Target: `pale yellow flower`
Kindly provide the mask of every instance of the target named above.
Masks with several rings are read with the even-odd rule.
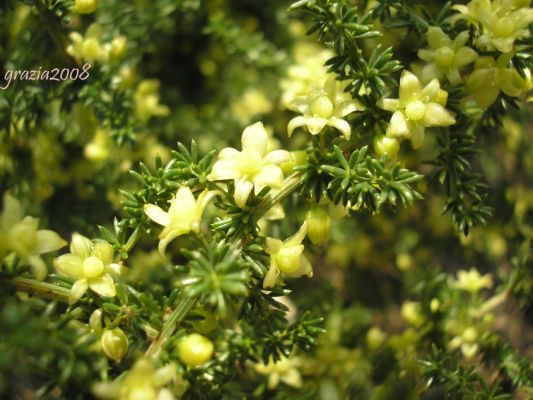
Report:
[[[386,136],[398,139],[411,139],[414,148],[419,148],[423,144],[426,127],[447,126],[451,125],[455,123],[455,119],[451,113],[444,108],[447,98],[447,93],[440,89],[440,85],[438,80],[434,79],[423,87],[418,78],[412,73],[408,71],[404,71],[400,77],[399,99],[383,99],[378,102],[378,106],[383,109],[393,112],[391,120],[387,129]]]
[[[418,57],[427,62],[421,72],[421,78],[424,82],[428,82],[435,78],[440,79],[445,76],[451,84],[457,84],[461,82],[461,78],[460,69],[469,64],[475,61],[478,56],[476,52],[465,45],[469,36],[468,32],[461,32],[453,41],[438,27],[430,27],[426,33],[429,49],[422,49],[418,51]]]
[[[170,205],[167,213],[158,206],[153,204],[146,204],[143,209],[147,216],[155,222],[165,227],[159,237],[160,240],[158,250],[163,255],[168,244],[177,237],[192,232],[198,233],[200,230],[201,219],[205,208],[209,202],[216,194],[216,192],[205,190],[199,195],[198,199],[195,199],[190,187],[181,187],[173,198],[169,201]]]
[[[469,271],[463,270],[458,271],[456,280],[451,280],[450,285],[454,288],[470,292],[470,293],[474,294],[481,290],[485,288],[489,289],[492,287],[493,283],[491,274],[482,275],[475,268],[471,268]]]
[[[522,78],[516,69],[508,66],[512,54],[507,55],[501,55],[496,61],[491,57],[480,57],[475,64],[475,69],[466,81],[466,88],[476,102],[481,107],[488,107],[496,101],[501,92],[512,97],[518,97],[526,94],[532,88],[531,75],[529,69],[524,70],[526,78]]]
[[[529,2],[519,2],[515,0],[495,0],[491,2],[490,0],[472,0],[466,5],[456,5],[452,7],[462,14],[457,18],[462,18],[482,27],[482,35],[479,37],[477,46],[491,50],[496,49],[504,54],[512,51],[516,39],[529,35],[527,27],[533,20],[533,9],[529,8]]]
[[[82,14],[89,14],[94,12],[98,4],[98,0],[75,0],[74,5],[72,9],[75,12]]]
[[[267,364],[261,363],[255,364],[254,367],[259,374],[268,376],[268,381],[267,385],[268,389],[274,389],[282,382],[289,386],[296,388],[300,388],[302,385],[302,379],[298,369],[299,359],[295,357],[287,358],[288,357],[283,357],[275,363],[271,358]]]
[[[158,369],[154,367],[151,360],[145,359],[139,359],[125,375],[122,375],[114,381],[110,382],[102,382],[98,383],[93,386],[93,392],[96,397],[104,399],[125,400],[173,400],[175,398],[169,390],[162,387],[178,379],[175,365],[170,363]]]
[[[252,190],[257,194],[266,186],[272,189],[278,189],[283,185],[284,179],[283,172],[279,165],[292,160],[290,153],[284,150],[275,150],[268,152],[269,140],[268,135],[262,123],[258,122],[245,128],[242,135],[242,152],[232,148],[225,148],[219,154],[218,159],[214,165],[208,179],[212,181],[235,180],[235,202],[240,208],[244,207]]]
[[[267,251],[270,255],[270,266],[264,278],[263,285],[264,289],[273,287],[280,280],[282,275],[292,278],[300,277],[305,275],[311,277],[313,273],[312,267],[309,261],[303,253],[305,245],[301,244],[307,233],[307,222],[304,222],[296,234],[284,241],[273,238],[266,238]]]
[[[4,196],[4,207],[0,219],[0,260],[7,255],[12,252],[30,265],[34,274],[38,280],[44,279],[47,273],[47,268],[45,263],[40,257],[41,254],[52,252],[64,247],[67,243],[56,232],[49,230],[38,230],[38,224],[39,220],[30,216],[23,217],[22,211],[19,203],[17,199],[6,193]]]
[[[288,129],[289,138],[297,127],[305,126],[312,135],[320,134],[325,126],[331,126],[337,129],[343,134],[346,139],[349,139],[351,135],[351,128],[348,122],[343,118],[353,112],[363,110],[362,104],[357,101],[352,99],[351,95],[345,92],[346,83],[338,82],[334,77],[330,77],[326,82],[324,87],[309,94],[308,96],[295,99],[293,103],[296,110],[304,115],[289,120]]]
[[[116,291],[113,276],[121,274],[121,266],[113,262],[114,251],[112,245],[104,241],[100,241],[94,242],[80,234],[73,233],[70,247],[70,253],[65,254],[54,259],[54,266],[59,274],[75,279],[75,282],[72,287],[70,292],[69,301],[72,304],[79,300],[89,288],[102,297],[115,297]]]
[[[163,117],[169,115],[170,109],[166,106],[159,103],[160,100],[158,92],[159,88],[159,82],[156,80],[144,80],[140,82],[134,94],[135,110],[136,115],[142,122],[146,122],[153,117]]]

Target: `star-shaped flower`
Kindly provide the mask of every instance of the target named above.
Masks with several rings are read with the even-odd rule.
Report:
[[[198,233],[200,229],[200,225],[203,213],[205,208],[209,202],[216,194],[216,192],[205,190],[199,195],[198,199],[195,199],[190,187],[181,187],[170,201],[170,206],[168,212],[153,204],[145,204],[144,210],[148,217],[159,224],[165,227],[159,236],[160,240],[158,248],[160,253],[163,255],[168,244],[177,237],[192,232]]]
[[[408,71],[404,71],[400,77],[399,99],[383,99],[377,104],[381,108],[393,112],[391,120],[387,129],[386,136],[398,139],[411,139],[414,148],[419,148],[423,144],[426,127],[447,126],[451,125],[455,123],[455,119],[451,113],[444,108],[447,98],[447,93],[440,89],[440,85],[437,79],[433,79],[429,84],[423,87],[418,78],[412,73]]]
[[[293,103],[296,110],[304,115],[292,118],[288,125],[288,136],[290,137],[297,127],[305,126],[312,135],[316,135],[320,133],[326,125],[331,126],[339,130],[348,141],[351,135],[351,128],[348,122],[343,118],[352,112],[364,110],[362,104],[352,99],[350,95],[343,90],[347,86],[331,77],[326,82],[324,88],[313,92],[308,96],[295,99]]]
[[[269,140],[268,135],[262,123],[258,122],[245,128],[242,135],[242,152],[232,148],[225,148],[219,154],[218,159],[214,165],[208,179],[212,181],[235,180],[235,202],[240,208],[244,207],[252,190],[257,194],[266,186],[275,189],[279,188],[283,185],[284,177],[283,172],[279,165],[292,160],[290,153],[284,150],[275,150],[268,152]]]

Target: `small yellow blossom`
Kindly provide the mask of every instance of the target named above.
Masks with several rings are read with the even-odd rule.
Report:
[[[384,135],[376,135],[373,142],[376,154],[380,156],[386,154],[389,159],[394,159],[399,151],[400,149],[400,145],[398,141],[394,138],[388,137]]]
[[[529,8],[528,2],[509,0],[472,0],[466,5],[456,5],[452,7],[462,14],[457,19],[464,19],[482,27],[482,35],[479,37],[477,45],[481,48],[492,50],[495,49],[503,53],[512,52],[515,40],[521,37],[528,36],[527,26],[533,21],[533,9]]]
[[[96,62],[104,63],[108,61],[109,53],[108,47],[101,43],[100,36],[101,38],[101,30],[99,26],[93,23],[87,30],[84,36],[77,32],[70,33],[69,37],[71,44],[67,47],[66,51],[75,58],[81,60],[91,63]]]
[[[97,397],[103,399],[126,400],[172,400],[175,398],[169,390],[162,387],[170,383],[177,378],[175,365],[170,363],[158,369],[153,366],[152,361],[145,359],[139,359],[125,375],[122,375],[113,382],[102,382],[98,383],[93,386],[93,394]]]
[[[267,251],[270,255],[270,266],[264,278],[263,285],[265,289],[273,287],[278,281],[282,275],[293,278],[300,277],[305,275],[311,277],[313,274],[312,267],[308,259],[303,255],[304,245],[301,244],[307,233],[307,222],[304,222],[296,234],[284,241],[273,238],[266,238]]]
[[[491,288],[493,284],[492,277],[490,274],[481,275],[475,268],[472,268],[468,271],[464,270],[458,271],[456,280],[452,280],[450,284],[454,288],[470,292],[470,293],[474,294],[482,289],[487,288],[487,289]]]
[[[329,238],[330,231],[331,225],[331,219],[327,211],[323,208],[319,206],[313,206],[306,214],[306,220],[308,228],[307,234],[312,243],[316,245],[323,244],[327,242]]]
[[[39,220],[30,216],[23,217],[22,211],[19,203],[17,199],[6,193],[4,196],[4,207],[0,217],[0,260],[13,251],[22,260],[28,263],[31,267],[34,274],[38,280],[43,280],[47,273],[47,268],[45,263],[40,257],[41,254],[52,252],[64,247],[67,243],[56,232],[49,230],[38,230],[38,224]]]
[[[111,139],[109,129],[97,129],[91,141],[86,144],[84,148],[84,156],[91,161],[98,162],[106,160],[109,156],[110,152],[113,148],[113,143]]]
[[[418,302],[410,301],[406,301],[402,304],[401,313],[402,317],[409,323],[415,326],[421,326],[424,322],[424,318],[422,314],[421,304]]]
[[[119,275],[121,272],[121,266],[113,262],[113,255],[114,251],[112,245],[103,241],[94,242],[78,233],[73,233],[70,247],[70,253],[65,254],[54,259],[54,266],[60,274],[67,276],[76,280],[71,289],[69,299],[71,304],[79,300],[89,288],[100,296],[107,297],[114,297],[117,293],[112,275]]]
[[[419,148],[423,144],[426,127],[447,126],[451,125],[455,123],[455,119],[451,113],[444,108],[447,98],[447,93],[440,89],[440,85],[438,80],[434,79],[423,87],[418,78],[412,73],[408,71],[404,71],[400,77],[399,99],[383,99],[378,102],[378,106],[385,110],[393,112],[391,120],[387,129],[386,136],[398,139],[411,139],[414,148]]]
[[[146,204],[143,209],[147,216],[155,222],[165,227],[159,237],[159,252],[163,255],[168,244],[177,237],[192,232],[198,233],[200,229],[200,225],[203,213],[205,208],[209,202],[216,194],[216,192],[204,190],[196,200],[189,187],[181,187],[173,198],[169,201],[170,205],[168,212],[162,210],[159,206],[152,204]]]
[[[478,338],[477,330],[473,327],[469,326],[459,335],[452,338],[448,344],[449,350],[455,350],[460,348],[461,352],[466,359],[472,359],[479,350],[479,346],[477,342]]]
[[[288,357],[283,357],[275,363],[271,358],[267,364],[261,363],[255,364],[254,367],[259,374],[268,376],[268,381],[267,386],[270,390],[274,389],[278,386],[280,381],[291,387],[298,388],[302,387],[302,379],[298,369],[299,359],[295,357],[287,358]]]
[[[304,115],[292,118],[288,125],[288,136],[290,137],[296,127],[306,126],[309,132],[313,135],[319,134],[326,125],[331,126],[339,130],[348,141],[351,135],[351,128],[348,122],[342,118],[355,111],[361,111],[363,108],[362,104],[352,99],[350,95],[343,91],[347,84],[336,81],[334,77],[330,77],[326,82],[324,88],[314,91],[308,96],[295,99],[293,102],[296,110]]]
[[[163,117],[169,115],[170,111],[168,107],[159,103],[159,96],[158,92],[159,88],[159,82],[156,80],[143,80],[138,86],[134,94],[135,108],[136,115],[142,122],[146,122],[153,117]]]
[[[518,97],[526,94],[532,87],[530,71],[528,69],[524,71],[526,79],[521,76],[515,68],[508,67],[511,55],[501,55],[496,61],[491,57],[480,57],[475,64],[475,69],[466,81],[466,87],[468,91],[479,106],[484,108],[489,106],[495,102],[501,92],[512,97]]]
[[[284,150],[276,150],[268,152],[269,141],[267,132],[260,121],[244,129],[242,136],[242,152],[232,148],[226,148],[221,151],[208,179],[212,181],[235,180],[235,202],[240,208],[244,207],[252,190],[257,194],[266,186],[276,190],[283,185],[284,178],[283,172],[279,165],[292,160],[290,153]]]
[[[461,32],[453,41],[438,27],[430,27],[427,32],[426,36],[428,41],[429,49],[420,49],[417,56],[428,63],[421,71],[421,78],[423,82],[428,82],[435,78],[440,79],[445,76],[451,84],[457,84],[461,82],[461,78],[460,69],[476,60],[478,56],[476,52],[465,45],[469,36],[468,32]]]

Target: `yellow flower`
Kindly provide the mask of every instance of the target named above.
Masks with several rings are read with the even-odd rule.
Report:
[[[170,112],[169,108],[164,105],[159,104],[159,96],[158,92],[159,88],[159,82],[156,80],[143,80],[138,86],[134,94],[135,110],[137,117],[143,122],[147,122],[152,117],[162,117],[167,116]]]
[[[294,357],[289,358],[283,357],[275,363],[271,358],[267,364],[259,363],[254,365],[255,370],[260,374],[269,376],[267,385],[268,389],[275,389],[278,385],[280,381],[289,386],[300,388],[302,385],[302,379],[297,367],[299,364],[299,359]]]
[[[422,49],[418,51],[418,57],[429,63],[422,69],[421,78],[425,83],[435,78],[439,79],[445,76],[451,84],[457,84],[461,82],[461,78],[460,69],[465,66],[475,61],[478,56],[476,52],[465,45],[469,35],[466,31],[459,34],[453,41],[438,27],[430,27],[427,32],[426,36],[428,41],[429,49]]]
[[[472,0],[466,5],[456,5],[452,7],[462,14],[458,18],[465,19],[477,25],[481,24],[483,33],[479,38],[477,43],[481,48],[485,48],[490,50],[495,49],[503,53],[512,52],[515,40],[528,35],[527,27],[533,20],[533,9],[528,8],[528,2],[522,2],[511,0]],[[523,5],[527,7],[520,7]]]
[[[378,106],[383,109],[393,112],[391,120],[387,129],[386,136],[398,139],[403,139],[407,138],[411,140],[414,148],[419,148],[423,144],[426,127],[445,126],[451,125],[455,123],[455,119],[451,113],[444,108],[447,98],[447,93],[440,89],[440,85],[438,80],[434,79],[423,88],[418,78],[412,73],[408,71],[404,71],[400,77],[399,99],[383,99],[378,102]]]
[[[284,150],[276,150],[268,152],[269,141],[267,132],[260,121],[244,129],[242,136],[242,152],[232,148],[226,148],[221,151],[208,179],[213,181],[228,180],[235,180],[235,202],[240,208],[244,207],[252,190],[257,194],[266,186],[276,190],[283,185],[284,178],[283,172],[279,165],[292,160],[290,153]]]
[[[190,187],[181,187],[177,192],[175,196],[169,201],[170,205],[168,212],[166,212],[156,205],[152,204],[146,204],[143,209],[147,216],[155,222],[165,227],[159,237],[160,241],[158,246],[159,252],[163,255],[168,244],[177,237],[192,232],[198,233],[200,230],[200,225],[203,213],[205,208],[209,202],[216,194],[216,192],[205,190],[199,195],[198,199],[195,199]]]
[[[84,36],[77,32],[70,33],[69,37],[71,44],[67,47],[66,51],[71,55],[77,59],[89,62],[90,63],[97,62],[104,63],[108,61],[109,53],[108,48],[100,42],[101,30],[99,26],[93,23],[87,30]]]
[[[450,284],[454,288],[470,292],[470,293],[474,294],[484,288],[490,289],[493,286],[492,277],[489,273],[482,276],[475,268],[472,268],[468,271],[464,270],[458,271],[456,280],[452,280]]]
[[[245,124],[249,123],[252,119],[254,117],[260,114],[265,114],[271,111],[273,106],[271,101],[267,97],[264,92],[255,88],[248,88],[239,99],[236,100],[231,106],[232,113],[240,123]]]
[[[58,234],[50,230],[38,230],[38,219],[28,216],[23,218],[21,207],[17,199],[6,193],[4,196],[4,207],[0,219],[0,260],[10,253],[13,252],[24,261],[29,263],[35,276],[39,280],[44,279],[47,273],[47,268],[44,262],[40,257],[40,254],[48,253],[59,249],[63,247],[67,244]]]
[[[326,125],[331,126],[339,130],[348,141],[351,135],[351,128],[347,121],[342,118],[353,112],[363,110],[363,105],[353,99],[350,95],[344,91],[346,84],[336,81],[334,77],[330,77],[326,82],[324,88],[313,92],[309,96],[295,99],[293,103],[295,107],[295,109],[304,115],[292,118],[288,125],[288,136],[290,137],[296,128],[302,126],[306,126],[309,132],[314,135],[319,134]]]
[[[475,64],[475,69],[466,82],[466,87],[468,91],[479,106],[484,108],[489,106],[495,102],[501,92],[512,97],[518,97],[524,94],[532,88],[531,75],[528,69],[524,71],[527,79],[522,78],[516,69],[508,67],[509,62],[512,55],[501,55],[496,62],[492,57],[480,57]]]
[[[69,299],[71,304],[79,300],[89,288],[100,296],[107,297],[114,297],[116,293],[115,285],[112,275],[115,274],[119,275],[121,271],[121,266],[113,262],[113,255],[114,251],[112,245],[103,241],[94,242],[78,233],[73,233],[70,247],[70,253],[65,254],[54,259],[54,266],[60,274],[73,278],[76,280],[71,289]]]
[[[193,333],[186,336],[179,341],[177,346],[180,360],[186,365],[192,368],[200,366],[211,360],[214,350],[214,345],[212,341],[206,337],[197,333]]]
[[[266,238],[267,251],[270,255],[270,266],[264,278],[263,285],[265,289],[273,287],[278,281],[282,275],[293,278],[300,277],[305,275],[311,277],[313,274],[312,267],[308,259],[303,255],[304,247],[301,243],[307,234],[307,222],[304,222],[296,234],[284,241],[273,238]]]
[[[175,398],[168,389],[161,388],[177,378],[175,364],[168,364],[158,369],[153,366],[152,361],[145,359],[139,359],[125,375],[122,375],[113,382],[102,382],[98,383],[93,386],[93,392],[96,397],[105,399],[126,400],[171,400]]]

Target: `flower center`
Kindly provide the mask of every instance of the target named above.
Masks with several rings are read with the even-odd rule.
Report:
[[[445,46],[440,48],[435,52],[435,61],[439,67],[449,67],[452,63],[454,60],[455,53],[454,52],[450,47]]]
[[[256,151],[241,151],[240,155],[238,160],[239,170],[243,176],[247,176],[253,178],[260,171],[262,163],[261,157],[259,155]]]
[[[311,104],[311,110],[314,116],[322,118],[329,118],[332,113],[334,108],[332,103],[326,95],[320,95],[313,100]]]
[[[90,256],[85,259],[83,263],[83,271],[84,275],[88,278],[94,278],[102,274],[104,270],[104,265],[102,261],[98,258],[93,256]]]
[[[405,112],[408,118],[413,121],[419,121],[424,118],[426,111],[426,107],[423,102],[422,102],[418,100],[416,101],[411,102],[405,107]]]
[[[511,36],[514,32],[515,27],[513,21],[508,17],[503,17],[496,22],[494,26],[494,32],[495,36],[500,37],[507,37]]]

